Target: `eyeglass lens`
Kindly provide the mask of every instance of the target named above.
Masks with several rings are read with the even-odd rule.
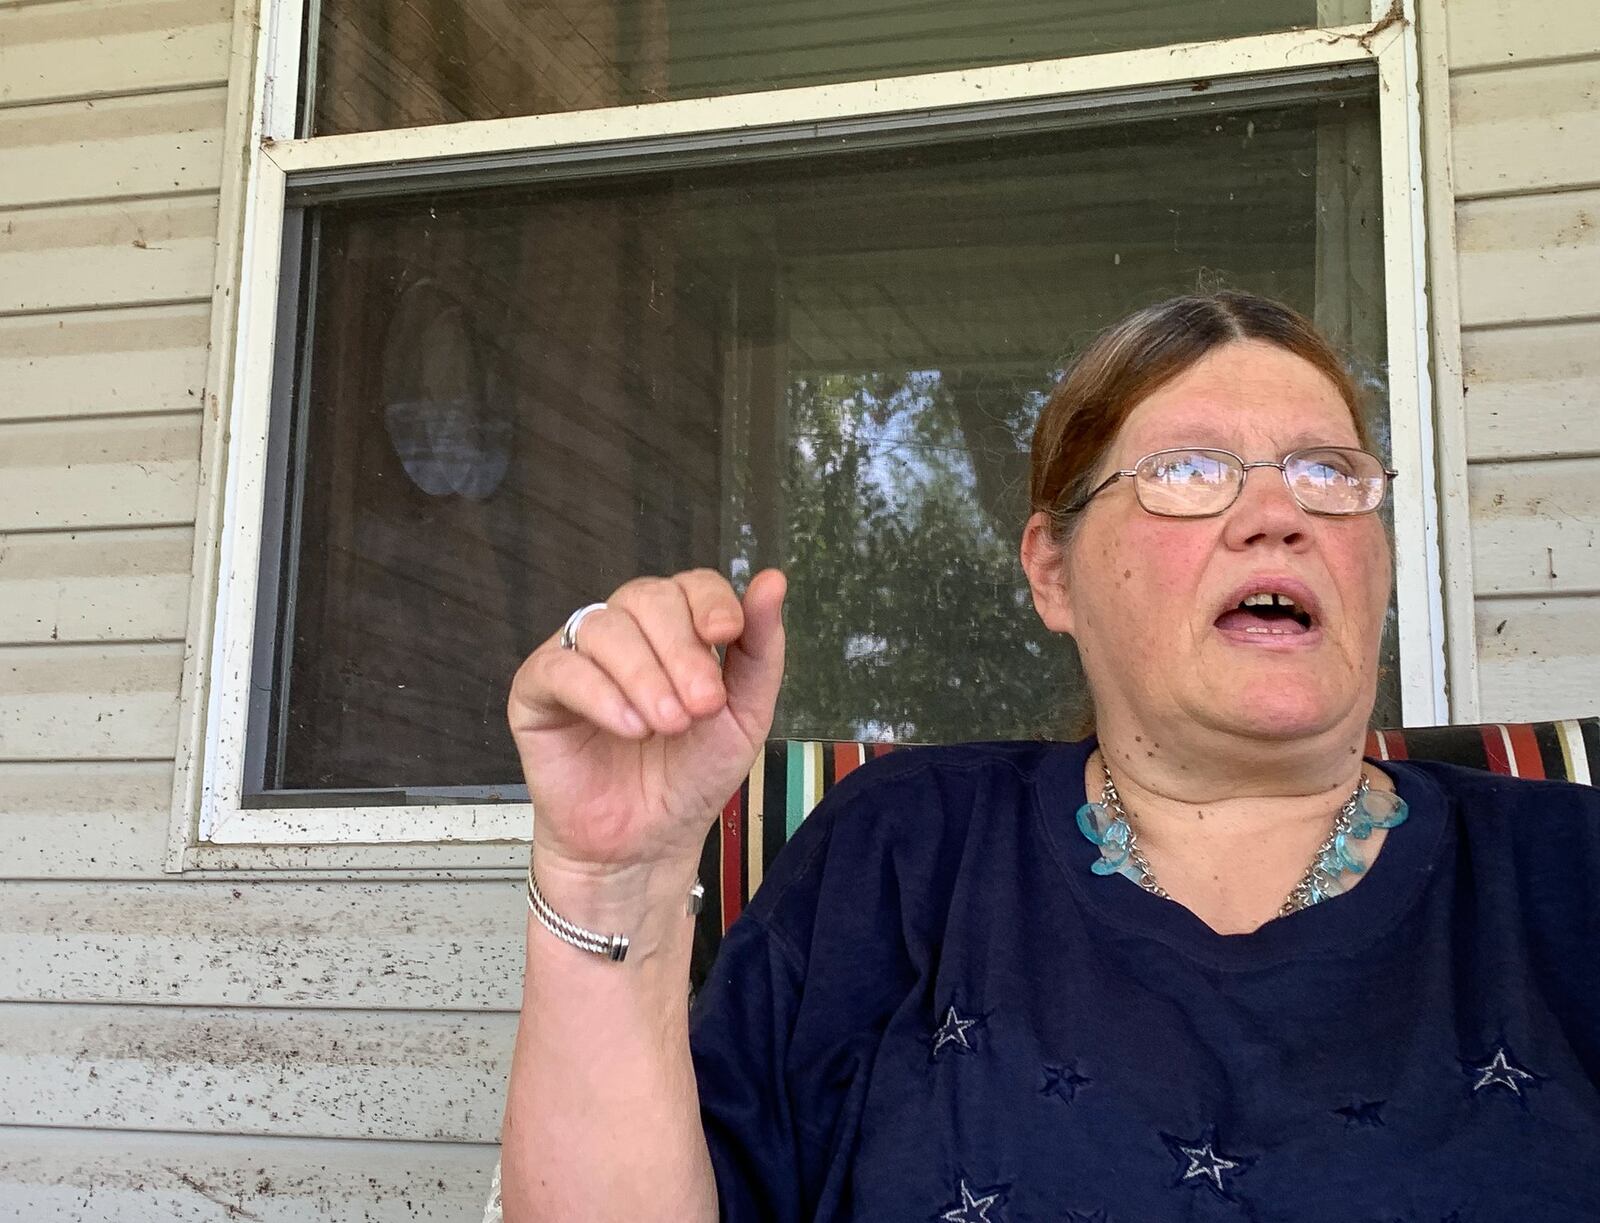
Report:
[[[1245,473],[1237,458],[1225,452],[1205,450],[1175,450],[1149,455],[1136,466],[1136,488],[1141,505],[1150,513],[1171,516],[1201,516],[1225,510],[1239,491]],[[1387,483],[1381,461],[1364,451],[1342,448],[1300,450],[1286,457],[1284,477],[1299,504],[1310,513],[1347,514],[1368,512],[1381,503]]]

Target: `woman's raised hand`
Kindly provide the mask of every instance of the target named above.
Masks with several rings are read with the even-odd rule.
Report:
[[[600,876],[695,862],[716,814],[746,776],[770,729],[783,670],[784,638],[781,610],[786,584],[781,571],[763,570],[750,584],[742,603],[729,582],[716,571],[700,569],[664,578],[638,578],[623,585],[580,624],[575,649],[564,649],[555,634],[527,658],[514,677],[507,713],[533,803],[535,857],[573,873]],[[720,665],[714,647],[727,647]]]

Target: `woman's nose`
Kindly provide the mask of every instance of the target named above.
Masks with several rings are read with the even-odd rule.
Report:
[[[1280,469],[1269,466],[1258,466],[1245,469],[1243,486],[1238,497],[1225,515],[1224,536],[1230,546],[1238,547],[1269,540],[1279,540],[1296,546],[1308,538],[1309,516],[1294,497]]]

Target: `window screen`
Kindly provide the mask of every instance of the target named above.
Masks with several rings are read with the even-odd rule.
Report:
[[[789,662],[774,735],[942,740],[1059,734],[1080,679],[1070,644],[1044,631],[1031,607],[1016,554],[1026,507],[1027,442],[1041,401],[1069,358],[1097,329],[1140,304],[1199,287],[1236,286],[1280,297],[1315,317],[1351,355],[1380,445],[1388,443],[1376,106],[1370,81],[1284,100],[1205,99],[1050,127],[889,147],[869,143],[731,164],[694,164],[393,199],[321,200],[298,211],[299,334],[276,412],[284,504],[270,511],[264,606],[272,645],[252,722],[253,791],[505,786],[521,780],[503,709],[516,665],[573,610],[635,575],[711,565],[741,583],[763,565],[790,573]],[[1398,688],[1391,632],[1378,717],[1398,721]]]

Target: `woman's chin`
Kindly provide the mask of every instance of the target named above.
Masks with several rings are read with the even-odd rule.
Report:
[[[1275,740],[1297,739],[1325,732],[1339,720],[1340,711],[1327,694],[1309,686],[1282,683],[1253,685],[1217,711],[1217,720],[1237,732],[1253,737]]]

